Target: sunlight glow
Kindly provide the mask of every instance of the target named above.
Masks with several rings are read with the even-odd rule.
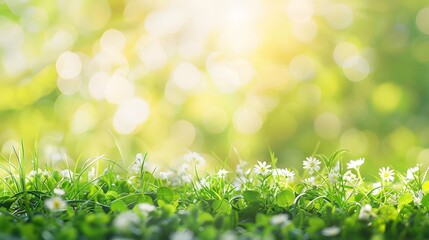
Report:
[[[145,100],[140,98],[135,97],[126,100],[120,104],[114,116],[113,121],[113,126],[118,133],[125,134],[129,134],[136,130],[137,127],[146,121],[149,115],[150,109],[149,104]]]

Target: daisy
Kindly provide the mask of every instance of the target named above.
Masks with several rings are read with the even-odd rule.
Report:
[[[58,196],[53,196],[55,197],[50,198],[45,201],[45,207],[49,210],[54,212],[55,211],[62,211],[66,209],[67,204],[62,198]]]
[[[303,169],[305,169],[309,170],[309,174],[312,175],[314,171],[315,172],[318,172],[320,170],[320,166],[321,162],[317,159],[312,157],[307,157],[305,161],[304,159],[303,165]]]
[[[254,166],[254,172],[257,174],[259,174],[263,176],[267,176],[271,172],[270,167],[271,169],[271,165],[268,165],[265,161],[263,162],[257,161],[258,164]]]
[[[358,171],[361,165],[364,164],[364,158],[361,158],[357,160],[352,160],[348,163],[347,164],[347,169],[354,169]]]
[[[385,182],[392,182],[394,179],[394,171],[389,168],[391,167],[384,168],[384,167],[379,170],[379,176],[380,176],[382,181]]]

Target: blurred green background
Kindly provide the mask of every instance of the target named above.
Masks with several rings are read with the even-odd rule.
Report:
[[[110,159],[121,160],[121,151],[125,161],[131,162],[137,152],[147,152],[152,163],[170,167],[188,151],[203,153],[215,167],[219,162],[214,155],[234,165],[239,157],[250,162],[269,159],[269,148],[277,154],[280,166],[300,167],[304,158],[314,152],[328,154],[339,148],[351,150],[346,158],[366,157],[367,174],[376,174],[378,167],[388,165],[400,170],[429,160],[429,5],[426,1],[358,0],[342,1],[320,0],[93,0],[56,1],[17,0],[0,0],[0,151],[7,156],[22,138],[28,149],[32,149],[37,135],[42,159],[53,162],[80,157],[84,159],[104,154]]]

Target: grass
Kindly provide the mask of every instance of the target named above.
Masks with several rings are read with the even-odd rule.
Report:
[[[127,169],[115,162],[102,157],[97,157],[76,165],[73,169],[57,169],[47,166],[41,169],[36,150],[30,170],[26,171],[24,162],[26,158],[23,148],[10,157],[1,156],[3,162],[0,167],[3,177],[0,181],[0,239],[298,239],[429,239],[429,182],[424,181],[428,170],[417,166],[402,174],[387,167],[381,169],[377,182],[366,182],[360,171],[365,159],[347,161],[341,158],[343,151],[337,151],[329,157],[319,155],[308,157],[303,163],[302,171],[276,167],[277,159],[272,153],[270,162],[258,162],[252,166],[245,162],[239,162],[234,171],[221,169],[211,174],[200,170],[205,161],[198,153],[185,154],[181,167],[173,171],[149,171],[145,155],[137,154],[136,159]],[[108,163],[108,167],[101,172],[95,166],[100,162]]]

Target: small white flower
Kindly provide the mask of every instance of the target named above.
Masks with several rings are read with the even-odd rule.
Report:
[[[161,171],[160,173],[159,171],[159,176],[161,180],[163,180],[168,181],[171,177],[173,174],[173,172],[171,171]]]
[[[189,152],[188,154],[184,155],[184,160],[189,164],[197,166],[204,166],[206,163],[205,159],[199,154],[195,152]]]
[[[136,158],[131,168],[135,173],[139,173],[141,171],[144,164],[144,159],[142,154],[140,153],[139,152],[136,156]]]
[[[190,167],[189,164],[185,163],[184,163],[178,168],[177,172],[179,175],[187,173]]]
[[[192,180],[192,176],[189,174],[184,174],[180,176],[180,178],[183,184],[184,183],[190,183]]]
[[[373,189],[372,193],[373,195],[377,195],[381,192],[382,186],[381,182],[375,182],[377,183],[373,183]]]
[[[416,196],[414,196],[414,205],[416,206],[420,206],[422,202],[423,195],[422,190],[419,190]]]
[[[336,236],[340,233],[341,229],[339,227],[335,226],[331,226],[331,227],[326,228],[321,231],[323,232],[321,232],[323,236],[328,237],[332,237]]]
[[[121,213],[114,219],[113,223],[114,227],[121,232],[129,232],[131,226],[136,225],[140,222],[140,220],[138,216],[134,212],[130,211],[126,211]]]
[[[95,167],[91,167],[91,168],[88,172],[88,180],[89,182],[93,180],[95,177],[95,169],[96,171]]]
[[[70,170],[62,170],[61,172],[61,176],[66,179],[70,179],[69,180],[73,178],[73,172]]]
[[[359,215],[359,220],[361,220],[368,221],[373,214],[371,205],[367,204],[362,207],[361,207]]]
[[[241,161],[239,162],[241,163],[237,164],[236,169],[236,173],[239,175],[245,175],[245,167],[249,164],[245,161]]]
[[[348,163],[347,164],[347,169],[354,169],[358,171],[361,165],[364,164],[364,158],[361,158],[357,160],[352,160]]]
[[[154,205],[147,203],[141,203],[137,205],[137,207],[143,214],[144,215],[146,216],[157,209],[156,208]]]
[[[407,171],[407,180],[411,181],[416,179],[417,176],[415,175],[419,170],[419,166],[415,166],[417,167],[409,168]]]
[[[189,230],[183,230],[181,231],[177,231],[171,234],[170,236],[170,240],[193,240],[194,238],[193,233]]]
[[[391,167],[384,168],[384,167],[379,170],[379,174],[383,182],[392,182],[394,179],[394,171],[389,168]]]
[[[304,159],[303,165],[303,169],[305,169],[309,170],[309,174],[311,175],[315,172],[318,172],[320,170],[320,166],[321,162],[317,159],[312,157],[307,157],[305,161]]]
[[[67,204],[62,198],[58,196],[55,196],[46,200],[45,201],[45,207],[49,210],[54,212],[57,211],[62,211],[66,209]]]
[[[268,165],[265,161],[263,162],[257,161],[257,163],[254,167],[254,172],[263,176],[267,176],[271,172],[270,167],[271,169],[271,165]]]
[[[63,189],[55,188],[53,191],[55,195],[60,196],[64,195],[65,193],[65,191]]]
[[[335,183],[338,182],[339,174],[339,173],[335,171],[331,171],[328,175],[328,178],[331,183]]]
[[[270,222],[272,225],[276,225],[280,226],[287,225],[290,223],[289,216],[286,214],[278,214],[271,217]]]
[[[222,178],[226,177],[226,176],[228,173],[228,171],[224,169],[222,169],[218,171],[217,174],[218,177]]]
[[[205,187],[208,188],[210,187],[210,183],[207,179],[209,178],[202,178],[199,183],[201,187]]]
[[[356,175],[354,174],[349,170],[345,173],[344,173],[343,177],[344,181],[345,181],[350,184],[353,184],[354,185],[358,183],[358,179]]]
[[[316,180],[314,176],[310,177],[306,179],[304,179],[304,183],[305,183],[311,186],[315,186],[316,184],[315,180]]]

